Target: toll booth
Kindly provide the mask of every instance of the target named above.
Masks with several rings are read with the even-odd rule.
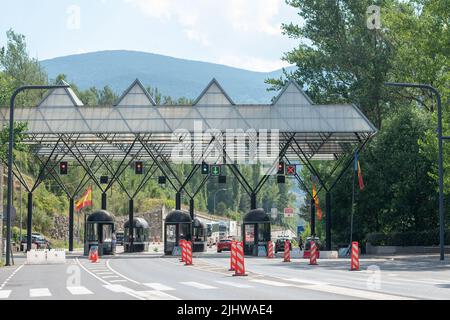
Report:
[[[246,214],[243,220],[242,229],[244,252],[245,255],[251,255],[258,256],[258,246],[264,246],[267,253],[267,243],[271,238],[271,230],[270,219],[263,209],[253,209]]]
[[[206,251],[207,234],[206,225],[201,221],[197,218],[194,218],[193,223],[193,252],[202,252]]]
[[[175,246],[178,246],[180,240],[183,239],[190,241],[192,240],[192,220],[190,215],[188,212],[181,210],[173,210],[166,216],[164,224],[164,251],[165,255],[171,255],[173,250]]]
[[[134,239],[131,242],[130,235],[130,220],[127,220],[124,224],[124,252],[143,252],[148,251],[149,245],[149,230],[150,228],[148,223],[145,219],[138,217],[133,218],[133,235]]]
[[[88,215],[85,222],[84,256],[87,256],[92,245],[93,246],[98,246],[98,252],[99,256],[113,254],[114,250],[112,240],[112,235],[115,230],[114,218],[108,211],[104,210],[97,210]]]

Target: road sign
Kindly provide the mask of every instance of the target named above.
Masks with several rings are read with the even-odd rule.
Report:
[[[285,218],[289,217],[293,217],[294,215],[294,209],[289,207],[285,208],[284,209],[284,216]]]
[[[214,176],[219,176],[221,173],[221,166],[219,165],[211,165],[211,175]]]
[[[305,230],[304,227],[305,226],[299,225],[297,227],[297,234],[299,235]]]
[[[294,176],[296,173],[296,166],[295,164],[293,165],[287,165],[286,168],[286,175],[290,176]]]

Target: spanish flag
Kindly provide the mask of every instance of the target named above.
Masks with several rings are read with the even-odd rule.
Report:
[[[360,165],[358,153],[355,153],[355,171],[357,171],[358,179],[359,186],[361,191],[364,190],[364,185],[361,168]]]
[[[319,221],[323,220],[322,219],[322,211],[319,204],[319,198],[317,194],[316,187],[314,183],[312,183],[312,195],[315,203],[316,211],[317,216]]]
[[[90,206],[92,206],[92,186],[89,186],[87,190],[86,190],[81,198],[77,201],[76,200],[75,207],[76,211],[79,211],[85,207]]]

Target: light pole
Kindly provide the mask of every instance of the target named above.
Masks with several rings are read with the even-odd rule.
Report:
[[[443,180],[443,140],[449,140],[450,136],[443,136],[442,129],[442,118],[441,97],[439,91],[435,88],[430,85],[424,84],[402,83],[396,83],[388,82],[384,85],[395,87],[405,87],[425,89],[430,91],[436,95],[437,107],[438,126],[437,130],[438,144],[438,159],[439,201],[439,209],[440,231],[440,260],[444,260],[445,246],[445,218],[444,203]]]
[[[7,213],[6,242],[6,265],[10,267],[11,239],[11,215],[13,199],[12,200],[13,178],[13,173],[12,169],[13,163],[14,135],[14,104],[16,96],[21,92],[27,90],[40,90],[47,89],[68,88],[70,85],[26,85],[18,88],[14,91],[11,97],[10,102],[9,130],[8,162],[8,173],[7,196]],[[28,237],[32,237],[29,234]]]
[[[215,215],[216,211],[216,198],[217,192],[222,191],[230,190],[227,188],[221,188],[223,189],[219,189],[215,191],[214,196],[214,208],[213,212]]]

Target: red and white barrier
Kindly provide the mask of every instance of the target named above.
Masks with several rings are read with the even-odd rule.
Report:
[[[184,245],[185,249],[185,265],[190,265],[194,264],[192,262],[192,242],[188,241],[185,241]]]
[[[288,262],[292,261],[290,259],[290,242],[289,240],[285,240],[284,243],[284,258],[283,262]]]
[[[181,247],[181,257],[180,262],[185,262],[186,260],[186,244],[187,240],[183,239],[182,238],[179,242],[179,246]]]
[[[236,242],[235,247],[236,255],[236,259],[235,272],[234,276],[246,276],[245,269],[244,253],[243,246],[243,242]]]
[[[229,271],[235,271],[236,267],[236,241],[232,241],[231,243],[230,252],[230,267]]]
[[[316,243],[313,241],[311,241],[310,246],[311,246],[310,251],[310,265],[317,265],[317,252],[318,254]]]
[[[272,241],[268,241],[268,243],[267,248],[268,246],[267,254],[267,258],[273,258],[274,256],[274,250],[273,243]]]
[[[350,271],[359,271],[360,267],[359,258],[359,243],[357,242],[352,242],[351,255],[351,267]]]

